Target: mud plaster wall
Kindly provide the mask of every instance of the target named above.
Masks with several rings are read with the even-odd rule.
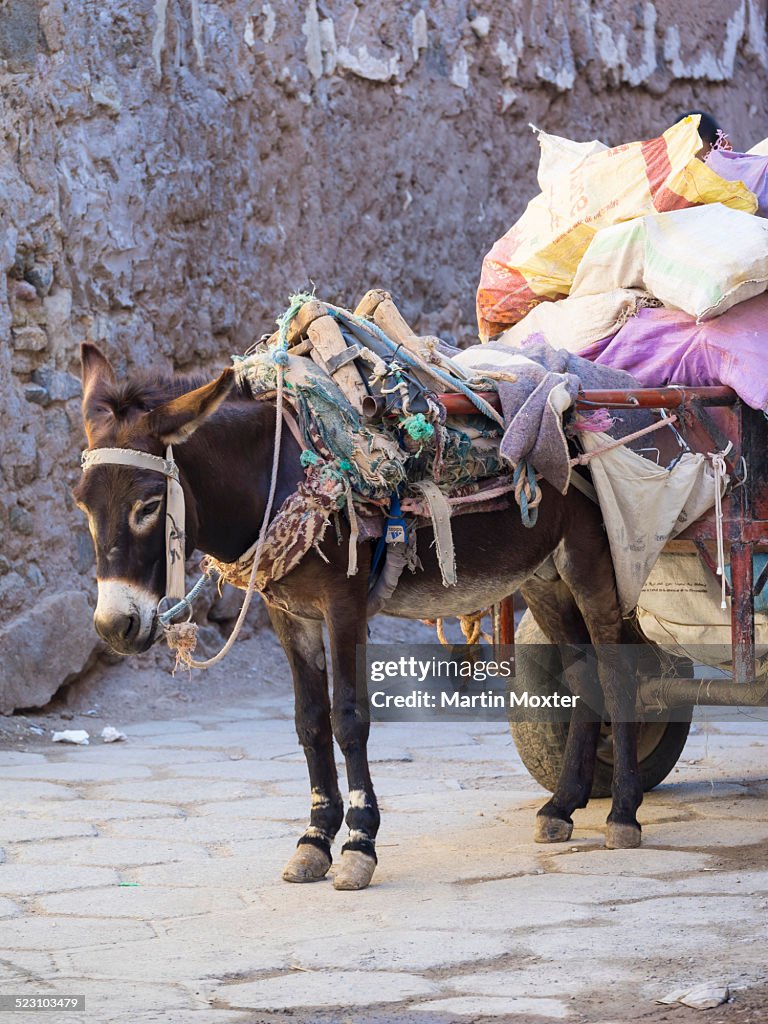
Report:
[[[270,328],[290,292],[313,283],[321,295],[350,305],[370,286],[387,286],[412,321],[450,337],[472,337],[474,293],[482,255],[521,211],[534,188],[537,148],[527,122],[576,138],[598,137],[610,144],[656,135],[689,106],[711,108],[743,149],[768,134],[766,0],[679,0],[667,3],[528,0],[521,2],[288,0],[0,0],[0,338],[0,622],[0,710],[41,701],[62,679],[79,671],[93,648],[88,603],[94,592],[90,538],[69,496],[81,444],[76,349],[83,338],[98,341],[121,369],[152,365],[185,369],[220,365]]]

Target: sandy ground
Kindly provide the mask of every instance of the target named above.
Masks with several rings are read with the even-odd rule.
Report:
[[[606,800],[577,814],[574,838],[563,846],[538,846],[531,842],[533,815],[546,796],[523,769],[503,722],[388,723],[373,726],[370,748],[373,774],[382,809],[378,867],[373,886],[361,893],[337,893],[328,880],[307,887],[281,883],[280,871],[305,823],[308,795],[303,756],[293,735],[291,694],[282,654],[268,632],[236,647],[230,659],[205,677],[168,674],[166,654],[149,655],[140,673],[121,665],[81,683],[47,712],[5,719],[0,764],[3,779],[0,881],[0,993],[86,993],[87,1013],[60,1015],[63,1023],[129,1021],[185,1024],[323,1022],[451,1024],[476,1021],[540,1022],[764,1022],[768,1017],[765,946],[768,939],[768,724],[757,715],[696,727],[677,769],[643,804],[644,847],[636,851],[605,851],[601,842]],[[710,1011],[658,1004],[658,998],[705,982],[730,987],[730,1001]],[[48,731],[61,726],[88,729],[95,738],[89,747],[52,746]],[[375,627],[378,639],[429,639],[426,628],[384,621]],[[126,729],[128,741],[106,747],[95,736],[106,723]]]

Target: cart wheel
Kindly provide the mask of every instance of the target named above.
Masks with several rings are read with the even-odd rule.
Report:
[[[531,722],[511,721],[511,732],[523,764],[538,783],[551,792],[555,789],[562,767],[569,726],[567,722]],[[638,758],[643,791],[648,792],[663,781],[675,766],[684,748],[689,732],[692,708],[678,709],[678,715],[688,715],[683,721],[646,721],[640,725],[638,735]],[[543,695],[553,693],[561,670],[560,656],[556,647],[550,644],[527,609],[516,632],[516,643],[548,646],[536,648],[536,656],[522,646],[516,651],[516,681],[521,690]],[[591,795],[595,797],[610,797],[613,771],[613,747],[611,726],[604,724],[601,729]]]

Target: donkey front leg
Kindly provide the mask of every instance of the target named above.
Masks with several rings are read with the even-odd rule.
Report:
[[[369,724],[367,693],[357,694],[356,681],[356,646],[366,644],[365,594],[361,605],[351,601],[331,609],[326,616],[332,665],[333,683],[333,703],[332,716],[333,732],[345,759],[349,791],[349,805],[346,818],[350,837],[342,848],[341,864],[334,878],[335,889],[355,890],[367,887],[376,867],[375,839],[380,820],[377,802],[370,776],[367,755]]]
[[[282,879],[291,882],[315,882],[325,877],[332,862],[331,845],[343,819],[343,804],[339,790],[334,756],[327,674],[321,621],[299,618],[272,606],[267,606],[271,621],[288,659],[293,679],[295,699],[295,721],[297,734],[307,760],[311,789],[310,824],[298,841],[297,849],[283,870]]]

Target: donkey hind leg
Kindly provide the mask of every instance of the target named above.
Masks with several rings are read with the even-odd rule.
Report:
[[[334,888],[342,890],[356,890],[364,888],[370,883],[377,863],[375,840],[380,821],[379,811],[370,775],[367,754],[369,727],[367,693],[358,698],[356,687],[356,646],[365,644],[367,624],[365,615],[359,613],[359,606],[344,604],[331,608],[326,617],[333,674],[333,701],[332,716],[333,732],[345,759],[349,791],[349,803],[346,820],[350,835],[342,848],[341,864],[334,877]]]
[[[584,535],[596,527],[593,519],[585,529],[582,523],[577,538],[559,552],[555,560],[559,572],[571,590],[595,649],[600,683],[602,688],[606,713],[611,722],[614,750],[611,810],[607,820],[606,845],[610,849],[638,847],[641,840],[641,828],[636,815],[643,798],[643,791],[638,764],[636,708],[637,692],[637,674],[622,648],[624,634],[619,601],[610,553],[601,526],[597,527],[602,550],[598,546],[598,536],[591,541]]]
[[[573,826],[572,814],[575,809],[586,807],[590,794],[600,728],[600,720],[582,699],[577,702],[572,713],[561,772],[553,796],[537,813],[533,839],[539,843],[567,842],[571,837]],[[588,642],[589,637],[581,615],[568,588],[562,580],[546,581],[534,577],[521,588],[524,597],[537,622],[550,639],[575,644]],[[591,695],[588,688],[580,684],[579,666],[574,665],[564,671],[570,689],[584,698]],[[567,648],[562,648],[564,666],[571,660]]]
[[[296,731],[306,757],[311,787],[310,824],[298,841],[297,848],[283,870],[282,879],[291,882],[313,882],[324,878],[332,863],[331,845],[343,819],[343,805],[338,786],[332,738],[329,694],[321,621],[298,618],[272,606],[267,606],[271,621],[288,659],[294,686]]]

